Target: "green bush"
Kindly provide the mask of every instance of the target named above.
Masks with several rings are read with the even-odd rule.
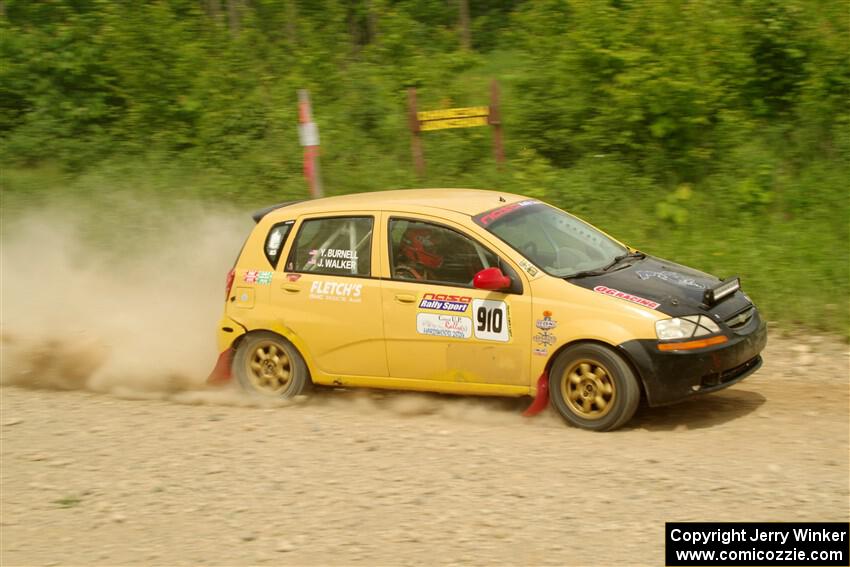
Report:
[[[849,335],[850,206],[846,187],[850,172],[850,33],[844,4],[828,0],[719,0],[712,2],[657,2],[653,0],[504,0],[470,3],[472,50],[461,49],[457,5],[436,0],[256,0],[234,3],[236,22],[229,17],[226,1],[162,0],[129,3],[100,0],[4,1],[0,13],[0,147],[4,216],[61,193],[97,203],[114,191],[139,191],[164,199],[197,198],[249,206],[306,195],[297,130],[297,89],[310,88],[322,142],[322,170],[327,194],[419,186],[470,186],[524,193],[566,208],[635,246],[722,274],[739,273],[771,318]],[[495,167],[489,127],[422,133],[427,170],[422,179],[413,172],[407,117],[407,88],[416,87],[420,110],[487,104],[491,79],[500,79],[507,164]]]

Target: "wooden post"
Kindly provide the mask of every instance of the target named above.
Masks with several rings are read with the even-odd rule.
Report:
[[[304,173],[309,185],[311,198],[318,198],[323,197],[323,190],[320,173],[319,144],[318,128],[313,121],[309,93],[307,89],[300,89],[298,93],[299,101],[299,132],[300,142],[304,149]]]
[[[417,101],[415,88],[408,88],[408,107],[409,125],[412,136],[412,153],[416,171],[420,177],[424,177],[425,173],[425,163],[420,136],[420,132],[419,121],[417,115]]]
[[[459,13],[460,25],[461,45],[463,49],[469,51],[471,48],[470,30],[469,7],[468,0],[459,0]]]
[[[494,79],[491,83],[489,118],[488,121],[493,128],[494,144],[494,155],[497,163],[497,167],[501,169],[505,161],[503,145],[500,111],[500,91],[498,81]]]
[[[285,0],[285,13],[286,23],[285,27],[287,40],[290,46],[296,45],[297,41],[296,27],[297,15],[297,8],[294,0]]]
[[[375,4],[375,0],[367,0],[366,4],[367,14],[368,43],[373,43],[377,41],[379,31],[378,30],[378,20],[380,11]]]
[[[241,26],[241,15],[242,4],[241,0],[227,0],[228,22],[231,35],[235,37],[239,35]]]

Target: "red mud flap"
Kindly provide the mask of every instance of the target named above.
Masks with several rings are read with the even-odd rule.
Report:
[[[549,400],[549,393],[548,372],[544,371],[538,380],[537,387],[537,394],[532,404],[525,411],[522,415],[525,417],[532,417],[538,414],[547,407]]]
[[[233,349],[229,348],[221,353],[214,368],[207,378],[207,384],[216,385],[228,382],[231,378],[231,369],[233,354]]]

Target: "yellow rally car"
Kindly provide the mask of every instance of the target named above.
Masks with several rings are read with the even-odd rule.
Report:
[[[542,410],[549,400],[568,423],[587,429],[611,430],[629,421],[643,395],[651,406],[667,404],[732,385],[760,368],[767,327],[735,278],[724,280],[631,249],[581,220],[540,201],[505,193],[475,190],[437,189],[393,191],[335,197],[277,205],[254,214],[256,224],[228,277],[224,315],[218,328],[219,360],[209,382],[225,382],[233,374],[245,390],[285,398],[298,395],[311,385],[383,388],[463,394],[536,397],[527,415]]]

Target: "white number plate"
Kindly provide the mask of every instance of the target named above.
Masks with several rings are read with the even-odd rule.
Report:
[[[475,337],[478,339],[505,342],[509,341],[510,337],[509,326],[510,328],[507,304],[501,301],[474,299],[472,304],[474,331]]]

